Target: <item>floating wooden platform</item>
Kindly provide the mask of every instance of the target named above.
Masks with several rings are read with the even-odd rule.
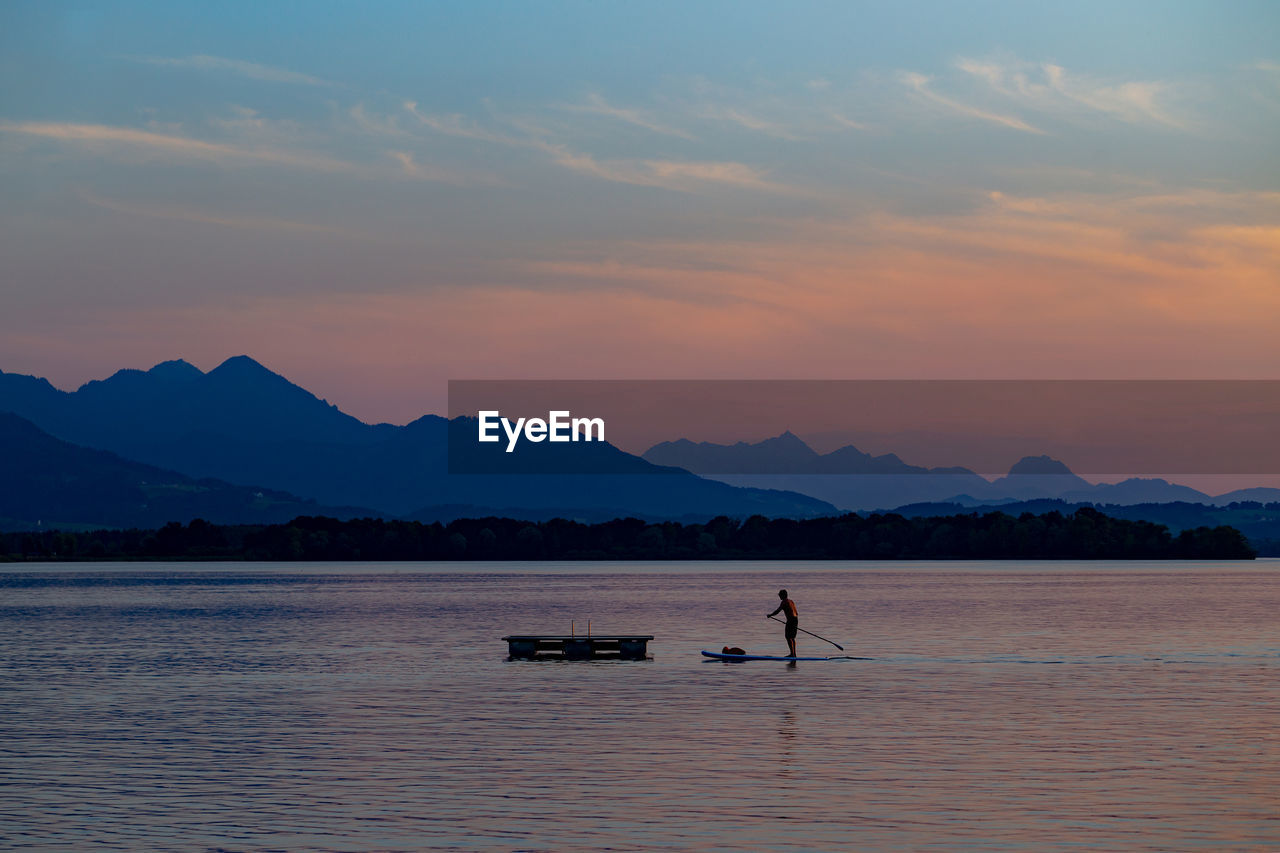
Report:
[[[589,636],[539,635],[512,635],[501,638],[509,644],[509,660],[565,659],[570,660],[620,659],[625,660],[647,660],[647,642],[655,638],[651,635],[630,635]]]

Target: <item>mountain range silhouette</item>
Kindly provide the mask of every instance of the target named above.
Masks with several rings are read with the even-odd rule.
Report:
[[[848,445],[821,455],[789,430],[778,436],[754,443],[720,444],[682,440],[657,443],[642,455],[651,462],[678,467],[735,485],[793,490],[827,500],[843,510],[862,511],[891,509],[910,504],[937,502],[966,508],[1045,499],[1094,504],[1125,504],[1183,502],[1225,505],[1237,501],[1280,501],[1280,489],[1250,488],[1215,496],[1159,478],[1131,478],[1117,484],[1094,484],[1072,472],[1065,463],[1045,455],[1023,457],[1012,465],[1006,475],[991,481],[964,467],[924,467],[908,464],[893,453],[875,456]]]
[[[812,517],[836,512],[830,504],[801,494],[730,486],[677,470],[667,470],[606,445],[573,445],[586,450],[579,473],[564,473],[565,465],[543,466],[557,473],[513,473],[473,476],[448,474],[449,420],[429,414],[406,425],[365,424],[245,356],[237,356],[206,373],[183,361],[166,361],[147,371],[125,370],[67,393],[36,377],[0,372],[0,411],[13,413],[66,444],[110,453],[176,475],[282,492],[297,500],[333,507],[364,507],[369,513],[423,520],[451,519],[460,512],[542,518],[552,513],[588,521],[619,517],[703,519],[718,515]],[[590,475],[592,454],[608,456],[607,470],[652,473],[657,476]],[[561,445],[534,445],[518,457],[531,463],[561,449]],[[0,448],[9,457],[27,452],[16,439]],[[11,480],[5,487],[11,494],[34,488],[36,484]],[[142,477],[115,467],[121,477]],[[25,469],[29,479],[39,472]]]
[[[475,421],[426,415],[403,426],[364,423],[246,356],[236,356],[206,373],[182,360],[165,361],[148,370],[124,370],[66,393],[44,379],[0,371],[0,411],[14,415],[0,422],[0,469],[5,473],[0,523],[11,526],[49,519],[78,524],[144,525],[199,516],[226,523],[277,520],[292,512],[350,517],[356,513],[432,521],[488,514],[533,519],[559,516],[594,521],[629,515],[649,519],[703,520],[717,515],[803,517],[934,502],[970,507],[1043,499],[1119,504],[1179,501],[1202,503],[1280,500],[1280,489],[1252,489],[1216,497],[1158,479],[1136,479],[1113,485],[1093,485],[1049,457],[1026,457],[1013,465],[1008,475],[992,482],[963,467],[923,469],[890,454],[874,456],[849,445],[821,455],[790,431],[754,444],[719,445],[682,440],[657,444],[638,458],[608,444],[530,445],[514,456],[483,457],[497,444],[476,450],[475,463],[502,462],[486,475],[449,474],[450,429],[473,436]]]

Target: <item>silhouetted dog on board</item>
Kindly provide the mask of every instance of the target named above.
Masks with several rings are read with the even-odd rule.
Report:
[[[747,653],[742,648],[725,646],[722,650],[722,654],[739,655],[744,655]]]

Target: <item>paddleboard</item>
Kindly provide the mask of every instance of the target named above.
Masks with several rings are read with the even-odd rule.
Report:
[[[767,660],[792,662],[797,661],[823,661],[835,659],[827,657],[799,657],[740,654],[727,654],[703,650],[701,654],[706,657],[719,660],[734,661]]]

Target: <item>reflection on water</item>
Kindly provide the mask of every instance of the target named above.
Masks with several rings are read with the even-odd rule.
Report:
[[[777,751],[778,775],[781,779],[789,779],[794,771],[794,759],[797,735],[796,722],[796,714],[790,710],[784,710],[779,714]],[[794,661],[787,666],[797,666]]]
[[[0,577],[0,846],[5,849],[184,850],[574,850],[1079,849],[1274,849],[1280,846],[1280,635],[1280,574],[1232,565],[862,565],[851,571],[819,567],[577,565],[564,572],[471,564],[452,574],[438,565],[23,567]],[[507,663],[501,636],[507,632],[558,633],[590,618],[596,632],[654,633],[653,662]],[[704,663],[697,650],[731,645],[767,651],[779,645],[780,626],[760,618],[785,584],[811,628],[872,661]],[[800,654],[825,654],[802,634]]]

